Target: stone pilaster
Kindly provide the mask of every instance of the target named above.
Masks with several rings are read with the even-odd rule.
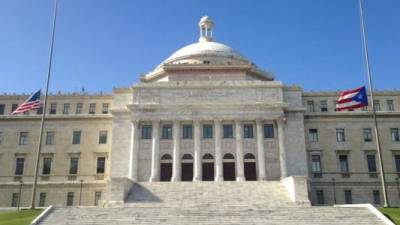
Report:
[[[285,123],[284,119],[278,119],[277,121],[278,131],[279,149],[280,166],[281,170],[281,178],[283,178],[287,177],[287,167],[286,163],[287,161],[286,157],[285,140],[285,130],[284,132]]]
[[[222,121],[220,120],[216,120],[214,121],[215,125],[215,179],[213,180],[218,181],[223,181],[223,165],[222,146]]]
[[[257,121],[256,119],[257,138],[257,153],[258,173],[258,180],[266,180],[266,171],[265,158],[264,141],[263,128],[263,124],[262,120],[258,119]]]
[[[130,156],[129,169],[129,173],[128,177],[132,180],[134,181],[138,181],[138,173],[139,153],[139,121],[135,120],[134,119],[131,123],[131,137]]]
[[[194,172],[193,181],[201,181],[202,176],[202,172],[201,151],[201,124],[199,120],[195,120],[193,123],[194,127],[194,165],[193,163],[194,168]]]
[[[243,181],[245,180],[244,173],[244,168],[243,149],[243,126],[242,121],[238,120],[235,121],[236,141],[236,180],[239,181]]]
[[[173,124],[173,155],[172,176],[171,181],[173,182],[180,181],[181,177],[181,170],[180,151],[180,141],[181,137],[180,132],[180,122],[178,121],[174,121]]]
[[[151,170],[150,182],[157,181],[159,181],[160,175],[160,163],[159,137],[159,131],[160,121],[158,120],[156,120],[152,122],[152,143]]]

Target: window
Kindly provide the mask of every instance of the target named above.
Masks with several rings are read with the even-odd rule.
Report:
[[[185,139],[192,139],[193,132],[192,125],[183,125],[182,130],[182,138]]]
[[[372,129],[370,128],[365,128],[363,129],[363,133],[364,141],[367,142],[371,142],[372,140]]]
[[[396,171],[398,173],[400,173],[400,155],[395,155],[394,158],[395,159]]]
[[[96,108],[96,104],[94,103],[90,103],[89,108],[89,114],[95,114]]]
[[[83,104],[81,103],[77,103],[76,110],[76,114],[82,114],[83,108]]]
[[[18,105],[19,104],[12,104],[11,111],[11,113],[15,111],[17,109]]]
[[[20,132],[19,141],[19,145],[27,145],[28,143],[28,132]]]
[[[376,163],[375,155],[367,155],[367,156],[368,172],[372,173],[376,173],[377,172]]]
[[[19,194],[17,193],[13,193],[12,196],[11,207],[16,207],[18,206],[19,198]]]
[[[380,205],[380,194],[379,190],[373,190],[373,201],[375,205]]]
[[[102,106],[102,112],[103,114],[107,114],[109,109],[109,104],[107,103],[103,103]]]
[[[394,101],[392,100],[387,100],[387,110],[390,111],[394,111]]]
[[[16,161],[15,175],[23,175],[24,169],[24,158],[17,158]]]
[[[63,109],[63,114],[69,114],[70,108],[70,104],[69,103],[65,103]]]
[[[152,126],[150,125],[143,125],[142,128],[142,139],[151,139],[152,137]]]
[[[328,107],[327,102],[326,100],[321,100],[320,103],[320,111],[323,112],[327,112],[328,111]]]
[[[162,128],[162,134],[161,138],[164,139],[172,139],[172,126],[170,125],[163,125]]]
[[[307,100],[307,105],[309,113],[310,112],[315,112],[314,101],[313,100],[309,100],[308,102]]]
[[[0,115],[4,115],[5,111],[5,104],[0,104]]]
[[[43,114],[43,104],[40,104],[39,108],[37,110],[37,114],[40,114],[38,115]]]
[[[352,204],[352,194],[351,190],[345,190],[344,193],[345,199],[345,203],[348,204]]]
[[[318,140],[318,130],[316,129],[309,129],[309,142],[314,143],[318,142],[319,138]]]
[[[3,142],[3,132],[0,132],[0,146]]]
[[[97,206],[98,206],[99,202],[101,198],[101,192],[100,191],[96,191],[95,194],[94,201],[94,205]]]
[[[97,160],[97,166],[96,173],[99,174],[104,174],[105,170],[105,157],[98,157]]]
[[[49,175],[51,171],[52,159],[53,158],[43,158],[43,162],[42,175]]]
[[[72,144],[80,144],[81,140],[81,131],[73,131],[73,137]]]
[[[344,173],[348,173],[349,172],[348,157],[347,155],[339,155],[340,171],[340,172]]]
[[[336,136],[337,142],[345,142],[345,130],[343,129],[336,129]]]
[[[74,175],[76,175],[78,172],[78,168],[79,158],[75,157],[71,157],[73,158],[70,158],[70,167],[69,174]]]
[[[233,138],[233,125],[231,124],[224,124],[223,127],[223,137],[226,138]]]
[[[274,128],[272,124],[264,124],[264,138],[274,138]]]
[[[397,128],[391,128],[391,136],[392,142],[399,142],[399,129]]]
[[[44,207],[45,205],[46,197],[46,193],[45,192],[41,192],[39,196],[39,207]]]
[[[251,124],[245,124],[244,127],[244,138],[253,138],[253,125]]]
[[[46,134],[46,145],[52,145],[54,144],[55,132],[52,131],[48,131]]]
[[[203,125],[203,138],[208,139],[208,138],[212,138],[213,136],[213,129],[212,125]]]
[[[321,160],[321,156],[319,155],[311,155],[311,164],[313,175],[316,178],[321,178],[322,176]]]
[[[323,190],[316,190],[316,194],[317,202],[318,205],[324,205],[324,195]]]
[[[69,206],[73,206],[74,196],[74,192],[68,192],[67,195],[67,201],[66,205]]]
[[[379,100],[375,100],[374,103],[374,107],[375,111],[381,111],[380,102]]]
[[[99,133],[99,144],[106,144],[107,142],[107,131],[105,130],[101,131]]]
[[[50,108],[50,114],[56,114],[57,110],[57,104],[55,103],[51,103]]]

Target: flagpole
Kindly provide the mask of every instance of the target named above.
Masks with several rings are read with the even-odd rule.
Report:
[[[54,8],[53,21],[52,28],[51,41],[49,53],[49,59],[47,76],[46,85],[46,89],[44,99],[43,107],[43,111],[41,119],[40,132],[39,137],[39,141],[37,149],[36,161],[35,165],[34,176],[33,186],[32,190],[31,209],[35,209],[35,203],[36,195],[37,183],[39,166],[41,151],[43,135],[43,129],[44,131],[46,113],[47,105],[47,101],[48,95],[49,85],[51,74],[52,61],[55,30],[56,22],[57,10],[58,0],[54,0]]]
[[[361,27],[363,42],[363,46],[366,66],[369,86],[370,92],[370,96],[372,108],[374,124],[375,135],[376,139],[376,144],[378,156],[379,165],[381,172],[381,182],[383,193],[384,203],[384,207],[389,207],[389,203],[387,197],[387,192],[385,174],[382,159],[382,154],[381,147],[380,138],[376,113],[376,110],[374,106],[374,94],[372,80],[372,75],[369,60],[368,46],[366,34],[364,10],[363,5],[363,0],[359,0],[360,17],[361,23]]]

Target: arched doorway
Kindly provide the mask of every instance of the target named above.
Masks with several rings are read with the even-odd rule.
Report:
[[[202,159],[202,181],[213,181],[214,179],[214,159],[212,155],[208,153],[204,155]]]
[[[244,155],[244,169],[245,177],[247,181],[253,181],[257,180],[256,175],[256,162],[254,154],[248,153]]]
[[[234,156],[230,153],[228,153],[224,155],[223,160],[223,172],[224,180],[227,181],[233,181],[236,179],[235,166],[235,160]]]
[[[192,181],[193,179],[193,156],[190,154],[185,154],[182,156],[181,169],[181,181]]]
[[[163,182],[170,181],[171,181],[172,173],[172,159],[171,155],[167,154],[165,154],[161,157],[160,176],[160,181],[165,181]]]

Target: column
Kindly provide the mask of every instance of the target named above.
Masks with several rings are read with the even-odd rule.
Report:
[[[131,128],[131,137],[130,154],[129,175],[128,177],[134,181],[138,181],[138,172],[139,152],[139,121],[135,120],[134,119],[131,123],[132,127]]]
[[[201,125],[199,120],[195,120],[194,123],[194,165],[193,163],[194,168],[194,172],[193,181],[201,181],[202,176],[202,172],[201,155]]]
[[[160,121],[158,120],[152,122],[152,143],[151,170],[150,182],[159,181],[160,175],[160,169],[159,142],[159,131]]]
[[[215,179],[213,180],[218,181],[223,181],[223,169],[222,142],[222,121],[220,120],[216,120],[214,121],[215,125]]]
[[[243,126],[241,121],[237,120],[235,122],[236,142],[236,181],[245,181],[244,173],[244,169],[243,150]]]
[[[174,121],[173,124],[173,159],[172,172],[172,176],[171,181],[174,182],[180,181],[181,177],[181,173],[180,148],[180,140],[181,136],[179,130],[180,132],[180,122],[178,121]]]
[[[283,119],[278,119],[277,122],[278,130],[279,148],[280,167],[281,169],[281,178],[283,178],[287,177],[286,155],[285,148],[285,134],[284,129],[285,123]]]
[[[263,128],[263,124],[262,120],[258,119],[257,121],[256,119],[257,138],[257,166],[259,171],[258,172],[258,180],[266,180],[266,173],[265,158],[264,141]]]

